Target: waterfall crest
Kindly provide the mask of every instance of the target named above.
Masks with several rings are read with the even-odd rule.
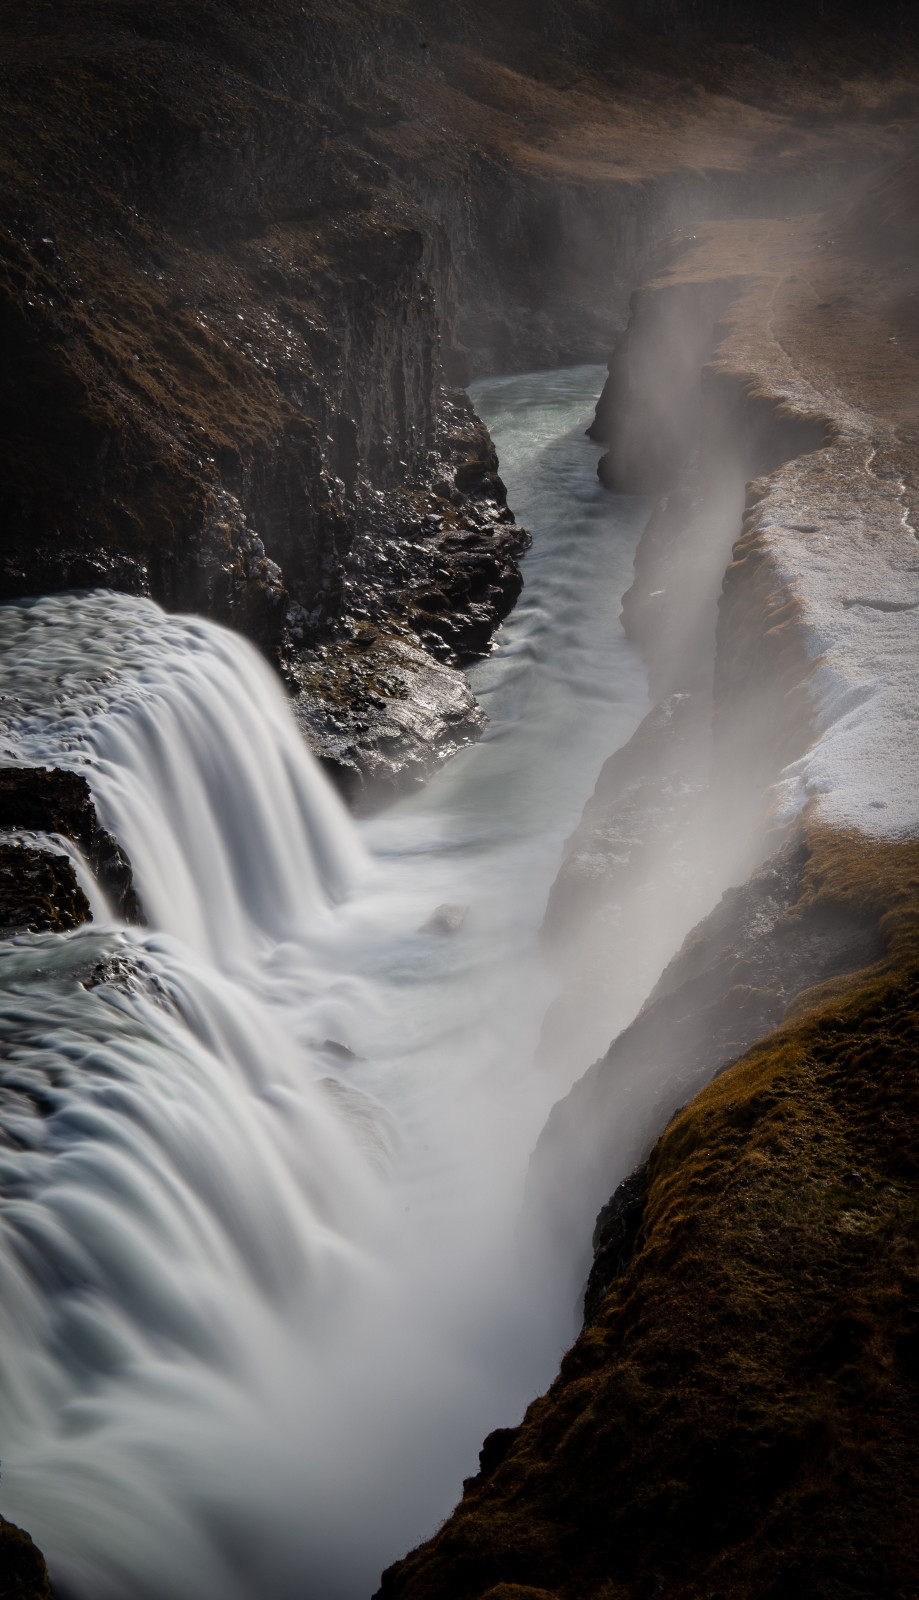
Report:
[[[49,597],[0,609],[0,693],[3,697],[5,756],[24,763],[73,767],[86,772],[103,821],[127,851],[151,925],[180,937],[186,945],[226,965],[247,961],[258,945],[289,938],[356,882],[364,854],[347,813],[296,732],[278,681],[252,644],[201,618],[167,616],[150,600],[102,591]]]

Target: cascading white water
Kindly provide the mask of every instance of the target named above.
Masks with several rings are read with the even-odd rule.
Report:
[[[151,931],[93,928],[0,945],[0,1352],[4,1514],[28,1527],[47,1554],[59,1589],[85,1600],[355,1600],[371,1592],[380,1569],[448,1512],[485,1432],[514,1418],[552,1371],[573,1319],[519,1259],[513,1236],[529,1151],[563,1083],[532,1066],[540,1020],[551,993],[538,953],[538,925],[561,850],[605,756],[629,734],[644,710],[644,677],[618,626],[616,598],[628,584],[642,507],[606,496],[593,479],[596,451],[582,436],[604,374],[595,368],[482,383],[476,401],[495,433],[513,505],[536,537],[523,598],[492,655],[470,675],[492,722],[483,742],[454,759],[425,791],[356,829],[303,748],[271,672],[247,643],[197,619],[166,617],[147,601],[107,594],[56,597],[0,611],[0,667],[5,758],[85,769],[104,820],[130,854]],[[463,928],[450,936],[420,930],[443,901],[469,905]]]
[[[259,940],[283,940],[330,897],[337,900],[354,881],[363,854],[341,808],[293,728],[281,686],[253,645],[198,618],[168,618],[148,600],[99,592],[87,595],[58,596],[4,609],[0,617],[0,678],[7,754],[28,763],[57,762],[86,770],[104,822],[128,851],[151,925],[173,933],[194,949],[223,963],[248,960]]]

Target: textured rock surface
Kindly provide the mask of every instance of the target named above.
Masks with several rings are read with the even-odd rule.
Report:
[[[27,1533],[0,1517],[0,1569],[4,1584],[3,1594],[11,1600],[53,1600],[44,1560]]]
[[[91,919],[90,906],[78,883],[72,862],[66,856],[21,844],[9,843],[0,838],[0,927],[5,938],[19,932],[48,930],[67,931]]]
[[[728,891],[713,912],[695,928],[659,980],[638,1015],[551,1114],[534,1157],[531,1184],[554,1229],[576,1253],[586,1217],[595,1213],[606,1192],[610,1166],[627,1171],[645,1154],[657,1130],[711,1078],[780,1021],[795,995],[836,975],[861,968],[881,956],[882,945],[876,913],[813,884],[808,848],[796,839],[758,868],[743,885]]]
[[[303,666],[297,666],[295,680],[301,686],[295,701],[295,713],[313,749],[357,807],[373,805],[423,783],[435,765],[478,736],[487,721],[462,674],[443,665],[399,637],[380,635],[371,628],[360,628],[351,641],[320,645]]]
[[[643,1163],[619,1185],[606,1205],[599,1212],[592,1239],[593,1260],[584,1295],[584,1319],[586,1325],[595,1320],[612,1285],[627,1269],[637,1246],[646,1242],[646,1236],[641,1232],[647,1196],[648,1177],[647,1164]]]
[[[80,774],[66,770],[31,767],[0,767],[0,830],[19,830],[62,834],[78,846],[116,914],[131,922],[143,922],[143,915],[133,883],[130,863],[119,845],[98,820],[87,780]],[[45,857],[46,861],[61,863],[58,868],[43,867],[43,873],[60,871],[62,888],[73,878],[72,868],[59,857]],[[72,884],[77,896],[68,915],[74,915],[81,905],[89,909],[74,879]],[[10,845],[6,852],[7,869],[11,871],[17,859],[9,855]],[[72,921],[60,925],[74,926]]]

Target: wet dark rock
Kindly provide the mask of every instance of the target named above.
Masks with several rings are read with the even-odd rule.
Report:
[[[464,923],[469,909],[468,905],[447,903],[437,907],[431,916],[421,927],[419,931],[424,932],[444,934],[451,934],[459,931]]]
[[[289,613],[289,641],[280,662],[293,696],[296,715],[313,748],[350,800],[360,805],[377,805],[418,785],[451,754],[480,735],[486,720],[459,668],[487,652],[496,627],[514,605],[523,583],[518,559],[529,546],[529,534],[513,525],[490,437],[462,391],[444,392],[434,448],[414,486],[363,493],[361,530],[341,564],[337,602],[341,613],[317,632],[302,607]]]
[[[54,1600],[44,1559],[26,1532],[0,1517],[0,1578],[4,1600]]]
[[[137,923],[144,920],[133,882],[130,864],[122,849],[99,821],[87,781],[82,774],[62,769],[34,767],[1,767],[0,772],[0,829],[63,834],[78,846],[102,889],[109,899],[115,911],[127,921]],[[68,881],[66,870],[61,868],[62,884]],[[67,863],[71,877],[74,869]]]
[[[341,1065],[346,1065],[360,1062],[366,1059],[355,1052],[352,1048],[338,1040],[325,1039],[317,1048]]]
[[[98,961],[89,962],[69,968],[70,973],[87,991],[105,987],[133,996],[140,995],[167,1009],[173,1008],[174,1000],[163,980],[148,968],[141,957],[133,953],[121,953],[115,952]]]
[[[795,837],[738,886],[725,892],[716,908],[688,936],[634,1019],[551,1113],[534,1155],[532,1183],[552,1199],[554,1229],[575,1243],[586,1215],[595,1215],[603,1199],[604,1173],[612,1150],[632,1161],[642,1159],[656,1130],[667,1124],[672,1112],[779,1023],[798,994],[833,977],[868,967],[884,953],[878,915],[869,907],[841,902],[834,893],[814,894],[808,890],[808,847]],[[667,1074],[651,1077],[660,1062],[667,1062]]]
[[[292,684],[298,685],[292,707],[316,755],[353,805],[362,810],[372,809],[425,783],[433,768],[478,737],[487,722],[462,672],[433,658],[412,635],[381,634],[367,624],[357,628],[353,638],[318,647],[291,669]]]
[[[620,1184],[609,1201],[599,1212],[592,1239],[594,1259],[584,1296],[584,1317],[585,1325],[595,1320],[610,1286],[626,1269],[631,1261],[641,1227],[647,1193],[648,1173],[646,1162]]]
[[[78,883],[72,862],[65,855],[0,841],[0,927],[5,938],[19,932],[68,931],[91,919],[89,903]]]

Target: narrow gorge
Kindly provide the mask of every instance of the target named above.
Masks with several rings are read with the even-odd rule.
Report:
[[[919,1360],[916,1131],[919,742],[916,735],[919,45],[907,9],[768,5],[382,3],[15,1],[3,16],[0,301],[2,342],[1,850],[0,1569],[16,1600],[397,1600],[912,1600],[919,1577],[915,1427]]]

